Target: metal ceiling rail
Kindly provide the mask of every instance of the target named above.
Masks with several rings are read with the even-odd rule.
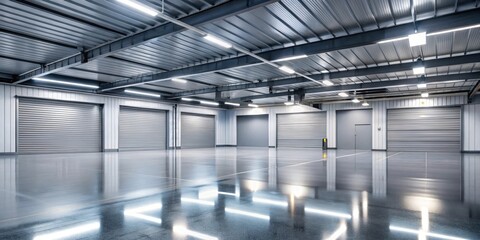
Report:
[[[404,37],[414,32],[410,23],[401,25],[395,26],[331,39],[268,51],[257,54],[260,57],[270,61],[277,60],[286,57],[295,56],[304,54],[311,55],[363,46],[377,43],[382,40]],[[180,69],[158,73],[147,74],[104,84],[99,90],[99,92],[108,91],[116,89],[139,85],[152,82],[163,81],[176,77],[184,77],[224,70],[232,68],[254,66],[263,62],[250,56],[245,55]],[[468,26],[479,24],[480,20],[478,16],[480,13],[480,8],[472,10],[416,22],[418,31],[437,32]]]
[[[472,73],[457,74],[434,76],[430,77],[418,78],[417,77],[398,80],[391,80],[378,82],[368,83],[354,84],[334,86],[326,88],[327,87],[317,88],[311,88],[303,89],[304,94],[315,93],[327,93],[334,92],[349,91],[371,89],[394,87],[412,85],[416,85],[421,81],[425,83],[439,83],[451,81],[456,80],[475,80],[480,79],[480,72],[474,72]],[[239,98],[229,99],[223,99],[226,101],[232,100],[233,101],[249,101],[257,99],[261,99],[291,95],[291,92],[286,91],[276,93],[252,96]]]
[[[76,54],[69,57],[46,64],[43,66],[19,75],[13,83],[16,84],[24,82],[33,78],[43,76],[85,63],[88,61],[108,56],[120,51],[128,49],[160,37],[167,37],[185,30],[185,28],[173,23],[165,23],[137,33],[132,34],[110,42]],[[185,23],[194,26],[208,23],[222,19],[248,11],[279,1],[280,0],[248,0],[244,1],[229,1],[203,11],[185,17],[180,20]]]
[[[296,77],[294,78],[282,79],[278,80],[264,81],[255,83],[237,84],[227,85],[194,90],[190,90],[176,93],[172,93],[172,97],[175,98],[184,97],[217,92],[224,92],[249,89],[253,88],[270,87],[304,83],[309,81],[301,77]],[[410,63],[396,64],[392,65],[359,69],[336,72],[329,73],[330,80],[352,77],[364,76],[378,74],[383,74],[395,72],[410,71],[416,63],[411,62]],[[425,68],[431,68],[445,66],[480,62],[480,54],[472,54],[468,55],[448,58],[428,60],[423,61]],[[323,79],[325,74],[313,74],[308,77],[319,79]],[[328,89],[332,87],[324,87]]]

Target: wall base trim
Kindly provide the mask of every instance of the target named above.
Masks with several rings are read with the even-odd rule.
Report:
[[[371,151],[387,151],[387,149],[371,149]]]
[[[0,152],[0,156],[5,156],[18,155],[16,152]]]
[[[237,147],[237,145],[216,145],[216,147]]]
[[[104,149],[103,152],[119,152],[119,149]]]

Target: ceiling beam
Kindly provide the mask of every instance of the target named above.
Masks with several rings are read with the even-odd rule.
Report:
[[[85,63],[92,60],[109,56],[123,50],[131,48],[157,38],[171,36],[185,30],[185,28],[170,22],[127,36],[76,54],[47,64],[44,66],[19,75],[17,80],[14,84],[22,83],[35,77],[43,76]],[[264,6],[280,0],[246,0],[244,1],[229,1],[216,6],[180,19],[182,21],[190,25],[196,26],[201,25],[222,19]]]
[[[257,55],[270,61],[277,60],[286,57],[304,54],[311,55],[334,51],[336,50],[347,49],[366,45],[375,44],[382,40],[404,37],[414,32],[414,30],[410,23],[361,33],[299,45],[263,52]],[[246,55],[235,57],[190,67],[159,73],[147,74],[102,85],[99,91],[106,91],[153,82],[167,80],[176,77],[185,77],[219,71],[240,67],[254,66],[261,63],[261,61]],[[417,22],[418,31],[437,32],[476,24],[480,23],[478,16],[480,13],[480,8],[468,11],[425,20]]]
[[[471,100],[477,93],[480,89],[480,81],[477,81],[477,82],[471,90],[469,91],[468,96],[468,100],[471,101]]]
[[[295,77],[295,78],[258,82],[257,83],[235,84],[221,86],[180,92],[171,94],[173,98],[184,97],[210,93],[213,93],[217,91],[224,92],[250,89],[255,88],[282,86],[310,82],[310,80],[300,77]],[[415,63],[410,61],[410,63],[406,63],[375,67],[335,72],[329,73],[330,80],[352,77],[365,76],[377,74],[384,74],[396,72],[411,71]],[[428,60],[424,61],[424,66],[427,68],[455,65],[480,62],[480,54],[474,54],[448,58]],[[323,79],[325,74],[315,74],[307,76],[320,80]]]
[[[425,83],[439,83],[456,80],[475,80],[480,79],[480,72],[475,72],[471,73],[457,74],[435,76],[420,78],[410,78],[398,80],[390,80],[378,82],[355,84],[344,85],[340,85],[328,87],[314,88],[310,88],[304,89],[305,94],[320,93],[326,93],[346,91],[373,89],[395,87],[411,85],[416,85],[421,81]],[[281,92],[269,94],[251,96],[233,99],[231,100],[238,101],[249,101],[257,99],[261,99],[284,96],[288,96],[290,92],[286,91],[285,92]]]

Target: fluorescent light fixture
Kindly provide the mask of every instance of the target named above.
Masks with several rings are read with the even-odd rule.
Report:
[[[286,207],[288,206],[288,203],[283,201],[272,200],[263,198],[253,197],[252,200],[255,203],[259,203],[273,205],[277,206]]]
[[[153,97],[157,97],[158,98],[162,96],[158,94],[155,94],[149,93],[138,91],[125,89],[124,92],[127,93],[139,95],[149,96]]]
[[[239,103],[225,102],[225,105],[237,106],[241,106],[240,105]]]
[[[335,240],[339,238],[340,236],[346,232],[347,228],[346,224],[342,223],[340,227],[331,235],[327,238],[325,239],[328,240]]]
[[[200,102],[201,104],[210,105],[218,106],[219,104],[220,103],[214,102],[202,100]]]
[[[349,95],[350,94],[343,92],[341,92],[337,94],[341,97],[348,97]]]
[[[369,106],[369,103],[368,102],[364,102],[363,101],[362,106]]]
[[[124,210],[124,212],[133,212],[140,213],[152,211],[158,210],[162,208],[162,204],[160,203],[154,203],[156,204],[151,204],[135,208],[132,208]]]
[[[272,61],[273,62],[279,62],[293,60],[307,58],[308,56],[304,54],[302,55],[287,57],[283,58]]]
[[[472,29],[475,28],[479,28],[480,26],[480,24],[475,25],[469,26],[453,29],[437,32],[427,34],[427,36],[432,36],[448,33],[459,31]]]
[[[317,209],[305,207],[305,209],[304,207],[305,212],[309,213],[313,213],[323,215],[335,217],[347,219],[351,219],[351,215],[349,214],[340,213],[336,212],[319,209]]]
[[[94,222],[80,225],[62,230],[56,231],[49,233],[39,235],[34,237],[33,240],[51,240],[67,238],[69,237],[76,236],[78,237],[79,234],[87,233],[88,232],[98,230],[100,229],[100,224],[99,220]]]
[[[194,231],[188,229],[183,226],[176,225],[174,226],[173,227],[173,232],[178,234],[185,235],[200,239],[205,240],[218,240],[218,238],[213,236]]]
[[[335,84],[329,80],[323,80],[323,84],[327,86],[331,86]]]
[[[154,16],[158,15],[158,12],[155,10],[149,7],[135,1],[131,0],[116,0],[128,6],[137,10],[145,13],[149,15]]]
[[[320,72],[325,74],[330,72],[327,70],[323,70]]]
[[[189,98],[181,98],[182,101],[197,101],[195,99]]]
[[[225,48],[232,48],[232,45],[218,38],[211,35],[207,34],[204,38],[209,41],[221,46]]]
[[[424,98],[428,98],[429,97],[429,93],[421,93],[421,97]]]
[[[248,104],[249,108],[250,107],[258,108],[259,106],[255,104]]]
[[[295,69],[294,71],[293,69],[286,66],[282,66],[280,67],[279,68],[279,69],[285,72],[290,74],[294,74],[295,73]]]
[[[182,203],[193,203],[197,204],[210,206],[214,206],[216,204],[212,201],[200,200],[199,199],[187,198],[182,197],[181,200]]]
[[[407,37],[403,37],[391,39],[379,41],[378,44],[381,44],[386,43],[399,41],[408,39],[408,35]]]
[[[425,45],[426,43],[426,32],[419,32],[421,33],[417,33],[408,35],[408,36],[410,47]]]
[[[419,234],[424,235],[430,237],[443,239],[454,240],[465,240],[467,239],[448,235],[447,235],[430,232],[414,229],[405,228],[391,225],[389,227],[390,230],[395,231],[403,232],[408,233],[419,235]]]
[[[423,89],[427,88],[427,84],[421,83],[423,84],[417,84],[417,88],[422,89]]]
[[[171,80],[175,82],[184,83],[188,82],[187,81],[187,80],[179,78],[172,78]]]
[[[96,89],[100,88],[99,87],[99,86],[84,84],[70,82],[55,80],[43,78],[33,78],[33,80],[37,81],[53,83],[68,85],[76,86],[81,87]]]
[[[421,75],[425,74],[425,67],[421,66],[419,67],[415,67],[412,69],[414,74],[417,75]]]
[[[356,98],[355,98],[351,100],[353,101],[351,102],[355,103],[359,103],[361,101]]]
[[[151,222],[159,224],[163,223],[161,222],[163,221],[159,218],[154,217],[139,213],[133,212],[128,212],[124,211],[124,216],[127,216],[136,218]]]
[[[284,102],[284,104],[288,106],[294,105],[294,102],[290,101]]]
[[[246,216],[252,217],[265,220],[270,220],[270,216],[262,214],[255,213],[241,210],[230,208],[225,208],[225,212],[241,215]]]

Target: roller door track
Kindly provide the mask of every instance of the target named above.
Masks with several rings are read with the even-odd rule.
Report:
[[[306,113],[284,114],[277,115],[277,147],[304,148],[322,148],[322,139],[326,137],[326,112],[320,112],[318,113]]]
[[[145,109],[138,108],[124,107],[120,107],[119,126],[119,150],[145,150],[166,149],[167,135],[167,116],[166,111]]]
[[[449,107],[447,108],[426,108],[404,109],[389,109],[387,115],[387,142],[388,150],[393,151],[432,151],[459,152],[461,149],[461,107]]]
[[[66,153],[89,152],[100,152],[102,149],[102,119],[101,106],[99,105],[69,102],[37,99],[19,98],[18,113],[18,143],[17,150],[19,154],[32,153]]]
[[[198,114],[182,113],[181,116],[181,148],[210,148],[215,147],[215,115],[202,115]]]

